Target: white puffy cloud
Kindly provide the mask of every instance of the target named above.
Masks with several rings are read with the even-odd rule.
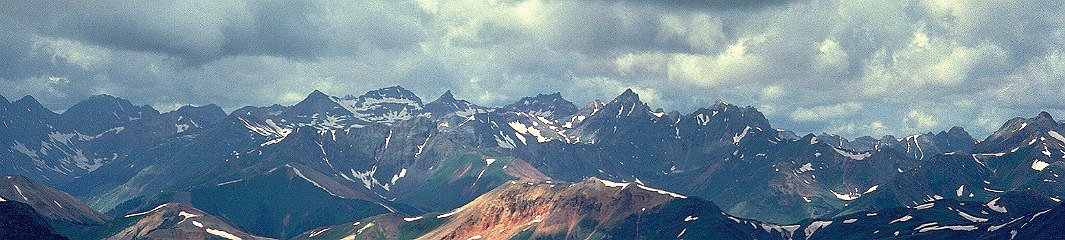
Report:
[[[855,102],[848,102],[834,105],[824,106],[816,106],[811,108],[799,107],[794,110],[791,115],[791,119],[798,121],[820,121],[844,118],[847,117],[859,114],[863,107],[861,103]]]

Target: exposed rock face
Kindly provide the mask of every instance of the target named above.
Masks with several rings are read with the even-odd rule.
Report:
[[[576,183],[554,183],[550,181],[512,181],[487,193],[466,205],[445,213],[433,213],[420,216],[405,216],[398,214],[389,214],[368,218],[358,222],[315,229],[300,235],[295,239],[332,238],[417,239],[594,239],[600,238],[637,239],[690,238],[697,239],[776,239],[790,237],[797,226],[787,227],[736,218],[726,214],[709,202],[656,189],[635,183],[619,183],[592,178]]]

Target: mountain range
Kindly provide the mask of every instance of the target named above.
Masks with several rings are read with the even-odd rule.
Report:
[[[800,135],[774,127],[759,110],[719,101],[688,114],[653,109],[629,89],[610,101],[594,101],[579,107],[556,93],[527,97],[503,107],[483,107],[457,98],[449,91],[428,104],[412,92],[397,86],[337,98],[315,90],[294,106],[244,107],[227,113],[216,105],[186,106],[167,113],[109,95],[93,96],[60,113],[49,110],[29,95],[11,103],[0,97],[0,175],[0,198],[17,203],[0,213],[24,216],[17,226],[34,226],[71,239],[239,239],[277,238],[322,239],[531,239],[535,238],[706,239],[827,239],[912,238],[927,239],[984,238],[992,239],[1063,237],[1059,227],[1065,186],[1057,179],[1065,167],[1065,124],[1044,112],[1031,118],[1012,118],[990,136],[978,141],[961,127],[907,136],[862,137],[851,140],[830,133]]]

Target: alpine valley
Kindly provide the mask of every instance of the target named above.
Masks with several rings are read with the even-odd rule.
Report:
[[[1044,112],[1030,118],[1010,119],[991,135],[978,140],[960,127],[906,136],[870,136],[850,139],[830,134],[798,134],[774,127],[758,109],[717,102],[688,114],[653,109],[628,89],[612,100],[576,105],[556,93],[526,97],[503,107],[479,106],[447,93],[427,103],[410,91],[398,86],[369,91],[362,95],[331,96],[316,90],[293,106],[244,107],[227,113],[216,105],[186,106],[167,113],[109,95],[93,96],[58,114],[29,96],[13,101],[0,97],[0,175],[0,239],[1065,239],[1065,181],[1065,123]]]

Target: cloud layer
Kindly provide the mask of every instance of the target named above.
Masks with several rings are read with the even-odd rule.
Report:
[[[759,107],[776,126],[803,132],[832,132],[847,136],[897,134],[944,130],[957,124],[983,136],[1012,116],[1032,116],[1042,110],[1065,115],[1065,8],[1057,1],[878,0],[736,1],[671,1],[662,4],[637,1],[449,0],[377,1],[227,1],[223,3],[180,1],[164,1],[145,4],[127,1],[0,1],[0,35],[0,93],[10,99],[32,94],[53,109],[63,109],[91,94],[112,94],[167,110],[179,105],[216,103],[230,110],[246,105],[293,104],[315,88],[333,95],[357,94],[380,87],[402,85],[430,100],[449,88],[459,97],[484,105],[502,105],[525,96],[558,91],[575,102],[612,98],[626,88],[634,88],[651,106],[688,112],[720,100]]]

